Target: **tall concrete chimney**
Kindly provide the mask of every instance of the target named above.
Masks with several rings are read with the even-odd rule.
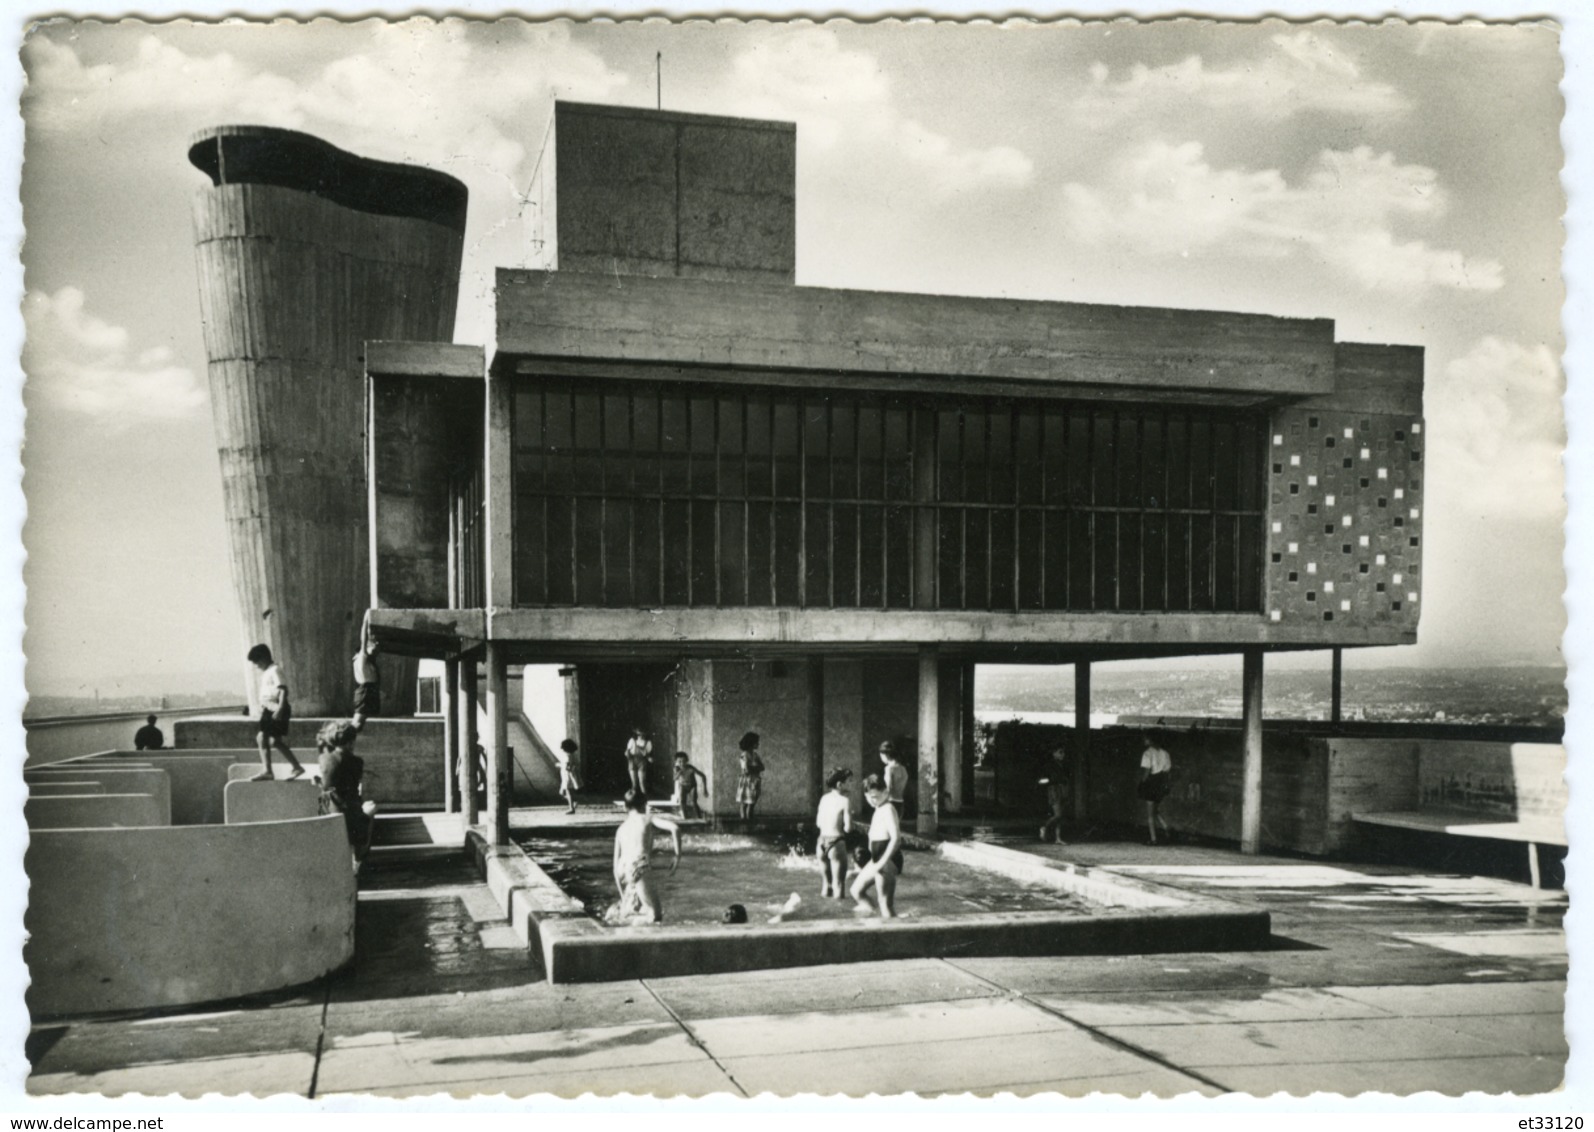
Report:
[[[193,201],[202,318],[243,651],[253,642],[266,642],[283,663],[297,715],[347,714],[352,692],[350,665],[369,598],[364,429],[363,343],[376,339],[450,341],[453,332],[467,202],[465,185],[436,171],[360,158],[304,133],[257,126],[222,126],[202,131],[192,142],[188,158],[213,181]],[[414,664],[393,658],[383,665],[389,710],[408,710],[413,699]]]

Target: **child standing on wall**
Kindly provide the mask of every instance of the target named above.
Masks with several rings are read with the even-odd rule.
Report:
[[[709,792],[707,778],[702,771],[691,764],[689,755],[685,751],[675,754],[673,772],[674,786],[673,801],[679,807],[682,817],[702,818],[702,812],[698,802],[698,779],[702,779],[702,787],[705,794]]]
[[[305,770],[288,746],[287,737],[291,714],[288,690],[280,668],[274,661],[269,647],[262,643],[251,647],[246,659],[260,671],[259,689],[260,713],[256,738],[263,770],[250,781],[268,781],[274,778],[271,753],[273,746],[280,750],[293,768],[289,780],[304,776]]]
[[[559,773],[559,794],[567,803],[567,812],[573,815],[576,811],[575,795],[581,786],[577,769],[575,763],[579,747],[573,739],[567,738],[561,742],[558,752],[555,755]]]
[[[765,765],[758,753],[760,738],[758,733],[750,731],[744,734],[739,743],[739,774],[737,786],[737,800],[743,820],[751,819],[761,794],[761,783]]]
[[[850,799],[847,793],[847,784],[853,774],[850,769],[840,768],[832,771],[825,779],[826,792],[819,801],[816,819],[818,830],[816,853],[821,865],[822,875],[821,897],[830,896],[839,899],[844,893],[848,868],[847,837],[852,828]]]
[[[646,793],[646,770],[651,757],[652,745],[643,728],[634,728],[625,750],[627,768],[631,790],[645,797]]]

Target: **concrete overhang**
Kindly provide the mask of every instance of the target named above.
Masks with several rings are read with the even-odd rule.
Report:
[[[1400,626],[1343,626],[1327,634],[1319,624],[1281,625],[1255,614],[1093,614],[1028,612],[1022,615],[948,611],[875,610],[522,608],[459,610],[383,609],[372,610],[370,624],[384,647],[424,655],[451,655],[486,639],[503,643],[519,658],[555,656],[572,660],[686,656],[767,658],[783,656],[910,653],[920,644],[936,644],[949,654],[989,663],[1038,662],[1229,653],[1248,647],[1289,650],[1414,644],[1416,631]]]
[[[1328,396],[1337,388],[1333,321],[1234,313],[849,290],[757,283],[500,269],[497,278],[497,353],[494,373],[588,374],[649,380],[671,379],[931,392],[1066,397],[1105,397],[1248,404]]]

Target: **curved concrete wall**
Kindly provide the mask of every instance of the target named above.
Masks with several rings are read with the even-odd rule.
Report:
[[[148,794],[101,794],[29,797],[24,804],[25,821],[30,831],[55,830],[94,830],[108,828],[157,827],[167,825],[156,799]]]
[[[78,791],[79,794],[146,794],[154,797],[158,818],[154,824],[173,825],[170,776],[159,768],[131,766],[96,760],[73,764],[71,771],[48,768],[25,772],[24,776],[31,793],[37,793],[36,788],[85,779],[98,783],[103,789]],[[91,822],[92,825],[108,823]]]
[[[194,200],[194,229],[208,369],[240,623],[246,643],[265,641],[282,662],[298,716],[347,712],[352,694],[351,660],[369,598],[366,495],[362,440],[365,411],[363,349],[366,340],[448,341],[452,336],[464,230],[465,186],[429,170],[367,161],[305,134],[255,127],[220,127],[197,137],[189,158],[215,182]],[[385,688],[397,709],[413,696],[414,663],[393,656],[383,663]]]
[[[233,781],[228,783],[224,792],[224,811],[226,824],[293,820],[317,816],[320,789],[312,782],[302,779],[294,781],[271,782]]]
[[[356,889],[342,817],[330,815],[302,820],[241,825],[33,833],[24,861],[30,886],[24,955],[32,980],[26,999],[34,1016],[149,1008],[204,1002],[263,992],[311,981],[347,963],[353,956]]]

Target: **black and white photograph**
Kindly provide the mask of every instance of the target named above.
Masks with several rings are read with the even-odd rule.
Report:
[[[14,684],[26,755],[12,776],[15,969],[11,1109],[49,1116],[142,1094],[180,1111],[359,1111],[385,1098],[530,1107],[553,1098],[869,1098],[1178,1098],[1194,1113],[1255,1096],[1286,1112],[1313,1096],[1417,1098],[1441,1114],[1510,1097],[1510,1118],[1588,1108],[1568,1071],[1569,686],[1565,336],[1567,27],[1525,8],[1518,18],[932,17],[415,14],[19,17],[20,374],[8,389],[17,451]]]

